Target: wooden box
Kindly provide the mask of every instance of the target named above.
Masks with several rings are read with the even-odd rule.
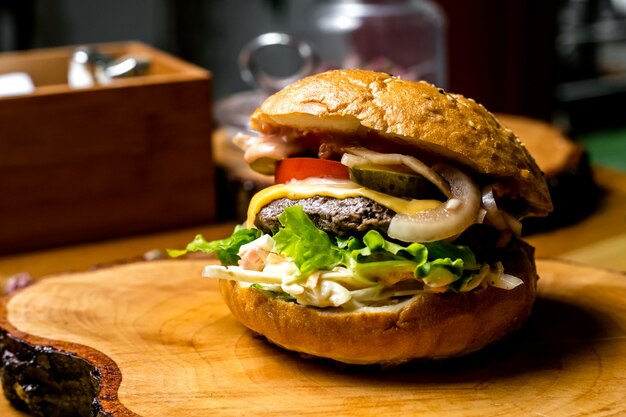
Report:
[[[69,88],[67,82],[68,66],[73,47],[0,54],[0,74],[18,71],[28,72],[37,87],[30,95],[0,98],[0,254],[96,240],[210,222],[215,219],[214,188],[214,173],[211,150],[211,77],[209,72],[141,43],[129,43],[97,45],[101,51],[114,56],[128,54],[148,56],[152,63],[146,75],[118,79],[109,85],[78,89]]]

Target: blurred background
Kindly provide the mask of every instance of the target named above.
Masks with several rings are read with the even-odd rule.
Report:
[[[626,93],[626,0],[507,0],[477,0],[470,2],[435,0],[445,16],[447,29],[447,86],[450,90],[474,97],[493,111],[524,114],[564,124],[578,135],[618,130],[626,125],[621,104]],[[214,77],[214,94],[217,99],[250,87],[241,79],[237,65],[237,54],[250,40],[262,33],[274,31],[297,33],[309,24],[311,7],[323,2],[312,0],[189,0],[182,2],[163,0],[111,0],[104,2],[73,0],[0,0],[0,51],[8,51],[66,45],[129,40],[142,41],[210,70]]]

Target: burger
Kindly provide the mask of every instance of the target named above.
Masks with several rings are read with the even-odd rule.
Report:
[[[199,234],[184,250],[170,252],[174,257],[191,251],[214,253],[221,263],[204,267],[203,276],[219,280],[220,292],[233,315],[244,325],[276,345],[309,357],[319,357],[350,364],[396,365],[410,360],[454,357],[477,351],[519,328],[530,315],[535,298],[537,277],[532,248],[520,239],[522,217],[547,215],[553,206],[542,172],[513,132],[475,101],[423,82],[408,81],[387,74],[362,70],[336,70],[305,77],[269,97],[249,118],[254,135],[240,134],[236,139],[248,164],[258,172],[274,175],[276,184],[259,191],[250,201],[246,220],[226,239],[208,242]]]

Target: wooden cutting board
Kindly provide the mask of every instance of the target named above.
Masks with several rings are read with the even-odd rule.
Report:
[[[5,299],[0,308],[3,348],[3,382],[6,395],[17,405],[36,415],[158,416],[244,415],[387,416],[393,415],[484,416],[536,416],[623,415],[626,411],[626,279],[622,274],[551,260],[539,260],[540,296],[533,315],[522,331],[502,343],[467,358],[413,364],[390,370],[372,368],[342,368],[327,362],[305,359],[272,346],[237,323],[220,299],[215,281],[199,278],[205,260],[169,260],[127,264],[93,271],[61,275],[45,279]]]

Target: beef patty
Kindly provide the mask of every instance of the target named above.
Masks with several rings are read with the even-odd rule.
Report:
[[[395,212],[369,199],[362,197],[351,197],[342,199],[320,196],[316,196],[309,198],[292,200],[285,198],[275,200],[261,209],[255,219],[255,226],[266,233],[276,233],[281,225],[277,217],[288,207],[298,205],[302,206],[303,210],[318,228],[327,232],[342,236],[358,233],[363,233],[369,230],[374,229],[386,234],[391,220]]]

